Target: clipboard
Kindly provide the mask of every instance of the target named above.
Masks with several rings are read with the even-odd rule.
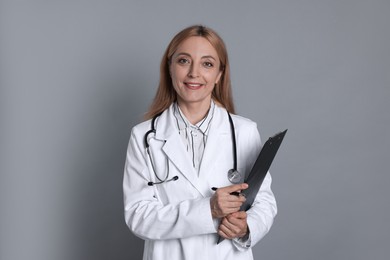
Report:
[[[283,140],[286,133],[287,129],[282,132],[276,134],[268,139],[264,144],[248,176],[244,182],[250,186],[241,192],[246,198],[246,201],[240,206],[240,211],[246,211],[250,209],[260,188],[267,173]],[[217,243],[218,244],[225,239],[219,236]]]

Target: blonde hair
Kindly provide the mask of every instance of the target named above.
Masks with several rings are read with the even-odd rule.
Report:
[[[222,71],[222,75],[219,81],[214,88],[212,93],[212,97],[217,104],[224,107],[228,111],[231,113],[235,113],[232,95],[230,75],[230,70],[227,51],[224,43],[221,37],[216,32],[209,28],[199,25],[195,25],[184,29],[177,34],[170,42],[163,56],[160,67],[160,82],[154,99],[148,111],[145,115],[145,119],[149,119],[162,112],[168,108],[172,103],[176,101],[177,96],[173,86],[169,70],[169,65],[172,57],[180,44],[189,37],[196,36],[205,37],[215,49],[220,59],[220,70]]]

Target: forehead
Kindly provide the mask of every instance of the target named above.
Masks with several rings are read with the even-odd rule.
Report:
[[[189,54],[192,56],[211,56],[218,59],[218,55],[216,50],[206,38],[199,36],[191,36],[179,44],[177,49],[174,54],[185,53]]]

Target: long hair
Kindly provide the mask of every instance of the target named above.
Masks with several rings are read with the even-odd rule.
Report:
[[[169,66],[173,55],[176,51],[181,43],[188,38],[194,36],[205,37],[215,49],[219,57],[220,63],[220,69],[222,72],[221,78],[214,88],[212,93],[212,97],[216,103],[224,108],[231,113],[235,113],[232,95],[230,75],[230,70],[227,51],[224,43],[221,37],[216,32],[209,28],[199,25],[195,25],[184,29],[175,36],[174,37],[169,44],[163,56],[160,67],[160,79],[157,91],[153,101],[148,111],[145,115],[145,119],[149,119],[162,112],[168,108],[177,99],[177,95],[172,84],[172,81],[169,70]]]

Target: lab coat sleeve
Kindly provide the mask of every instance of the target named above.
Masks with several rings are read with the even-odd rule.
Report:
[[[169,204],[163,205],[160,200],[155,186],[148,186],[147,183],[151,179],[149,169],[147,165],[147,157],[144,146],[142,142],[143,136],[142,132],[137,133],[137,129],[133,128],[128,147],[123,182],[125,217],[126,223],[132,232],[137,236],[143,239],[155,240],[184,238],[204,234],[215,233],[216,229],[212,219],[210,205],[210,198],[204,198],[184,200],[176,204]]]
[[[247,212],[247,222],[250,233],[248,241],[241,241],[237,239],[233,240],[233,243],[239,251],[252,247],[264,237],[269,231],[273,223],[273,221],[277,213],[277,207],[275,198],[271,188],[272,179],[270,173],[267,174],[258,193],[252,206]],[[247,151],[244,158],[247,158],[247,165],[250,167],[246,170],[249,172],[253,165],[261,149],[261,142],[259,133],[256,126],[250,130],[248,145],[249,149],[244,149]]]

